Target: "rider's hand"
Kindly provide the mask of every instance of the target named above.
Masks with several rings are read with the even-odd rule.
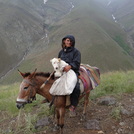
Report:
[[[72,68],[70,67],[72,66],[68,65],[64,67],[64,71],[67,72]]]

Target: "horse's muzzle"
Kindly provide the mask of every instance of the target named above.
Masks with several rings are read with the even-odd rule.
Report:
[[[16,103],[16,107],[19,109],[24,107],[25,103]]]
[[[31,102],[33,101],[29,100],[25,102],[20,102],[16,101],[16,106],[18,109],[23,108],[24,108],[24,105],[28,103],[33,103]]]

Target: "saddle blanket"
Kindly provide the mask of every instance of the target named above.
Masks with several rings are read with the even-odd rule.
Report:
[[[81,64],[80,69],[80,74],[83,73],[85,73],[85,76],[87,73],[88,78],[87,79],[81,78],[82,81],[85,88],[85,89],[88,88],[88,84],[86,83],[88,83],[87,80],[90,80],[92,85],[91,89],[93,89],[99,85],[100,83],[100,72],[98,68],[96,67],[91,66],[87,64]],[[87,86],[85,86],[86,84]]]

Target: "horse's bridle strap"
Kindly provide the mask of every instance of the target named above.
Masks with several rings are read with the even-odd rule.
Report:
[[[24,82],[31,85],[32,86],[33,86],[36,85],[31,82],[27,80],[23,80]]]

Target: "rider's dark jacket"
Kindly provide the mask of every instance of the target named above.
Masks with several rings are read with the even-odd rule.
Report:
[[[62,44],[63,44],[63,41],[68,38],[69,38],[72,43],[72,46],[67,48],[62,45],[62,50],[59,52],[58,58],[60,58],[66,62],[70,65],[71,65],[72,68],[77,75],[79,74],[79,69],[81,61],[81,53],[78,51],[80,50],[78,50],[74,47],[75,45],[75,40],[74,36],[70,35],[65,36],[62,40]]]

